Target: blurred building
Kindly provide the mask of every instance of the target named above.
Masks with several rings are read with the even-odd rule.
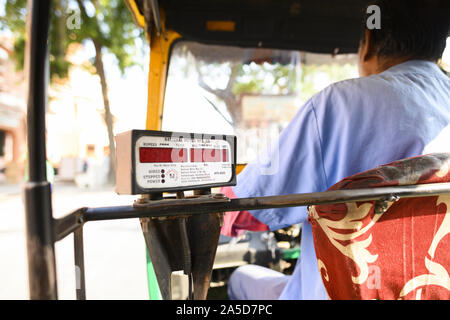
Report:
[[[25,99],[26,91],[24,80],[23,72],[16,72],[15,65],[11,58],[13,43],[12,38],[0,37],[0,133],[0,183],[5,182],[11,182],[16,183],[21,179],[23,172],[23,162],[25,153],[26,107]]]
[[[109,155],[105,154],[105,147],[109,145],[106,126],[104,120],[104,110],[100,82],[98,76],[94,75],[91,65],[86,58],[81,45],[73,43],[67,53],[67,59],[72,63],[67,79],[54,79],[49,89],[49,103],[47,113],[47,128],[48,132],[47,143],[47,159],[57,168],[57,178],[61,180],[74,181],[84,186],[100,186],[105,183],[107,174],[104,169],[104,161]],[[99,174],[93,175],[87,173],[95,170]],[[86,176],[93,177],[86,180]],[[83,176],[77,180],[78,175]]]
[[[100,186],[106,182],[105,159],[110,155],[105,151],[109,145],[106,127],[103,118],[104,109],[99,78],[93,74],[91,67],[85,55],[81,54],[82,45],[73,45],[67,53],[68,58],[72,64],[67,79],[53,79],[48,91],[49,100],[47,107],[47,159],[56,170],[58,180],[76,181],[79,174],[83,186]],[[18,183],[23,181],[26,157],[26,87],[23,71],[17,71],[12,57],[13,39],[3,35],[0,40],[0,183]],[[95,175],[88,175],[92,178],[86,180],[87,170],[87,163],[89,163],[89,170],[99,172]]]

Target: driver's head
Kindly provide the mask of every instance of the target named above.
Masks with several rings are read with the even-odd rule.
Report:
[[[378,6],[379,10],[375,8],[365,14],[364,23],[361,36],[359,52],[359,70],[362,77],[382,72],[390,67],[408,60],[418,59],[436,62],[442,55],[445,48],[450,26],[450,0],[375,0],[372,4]],[[378,10],[379,16],[374,16]]]

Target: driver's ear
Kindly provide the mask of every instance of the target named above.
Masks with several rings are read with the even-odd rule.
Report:
[[[372,31],[366,28],[365,33],[365,41],[361,46],[361,57],[363,61],[367,61],[372,58],[373,54],[374,56],[375,50],[373,40]]]

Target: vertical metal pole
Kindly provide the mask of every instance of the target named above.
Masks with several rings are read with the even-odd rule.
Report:
[[[29,287],[30,299],[57,299],[56,269],[55,264],[52,209],[51,204],[51,187],[46,177],[45,123],[45,118],[47,95],[46,87],[47,83],[46,75],[47,59],[47,44],[49,24],[50,0],[32,0],[28,5],[31,21],[28,34],[29,44],[27,55],[29,60],[28,67],[28,95],[27,118],[27,137],[29,180],[25,186],[25,206],[28,260]]]
[[[183,265],[184,270],[184,274],[188,275],[188,279],[189,283],[188,288],[188,299],[193,301],[193,297],[192,274],[192,264],[191,253],[188,235],[187,228],[187,218],[182,217],[177,219],[178,220],[179,228],[181,235],[181,242],[182,250],[184,257],[183,256],[184,267]]]
[[[84,255],[83,236],[83,228],[81,227],[74,232],[74,250],[76,283],[76,296],[77,300],[86,300],[85,281]]]

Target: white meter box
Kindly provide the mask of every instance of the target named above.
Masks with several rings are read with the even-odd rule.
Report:
[[[132,130],[116,135],[116,193],[121,194],[144,194],[175,191],[190,190],[204,188],[236,185],[236,137],[228,135],[187,133],[143,130]]]

